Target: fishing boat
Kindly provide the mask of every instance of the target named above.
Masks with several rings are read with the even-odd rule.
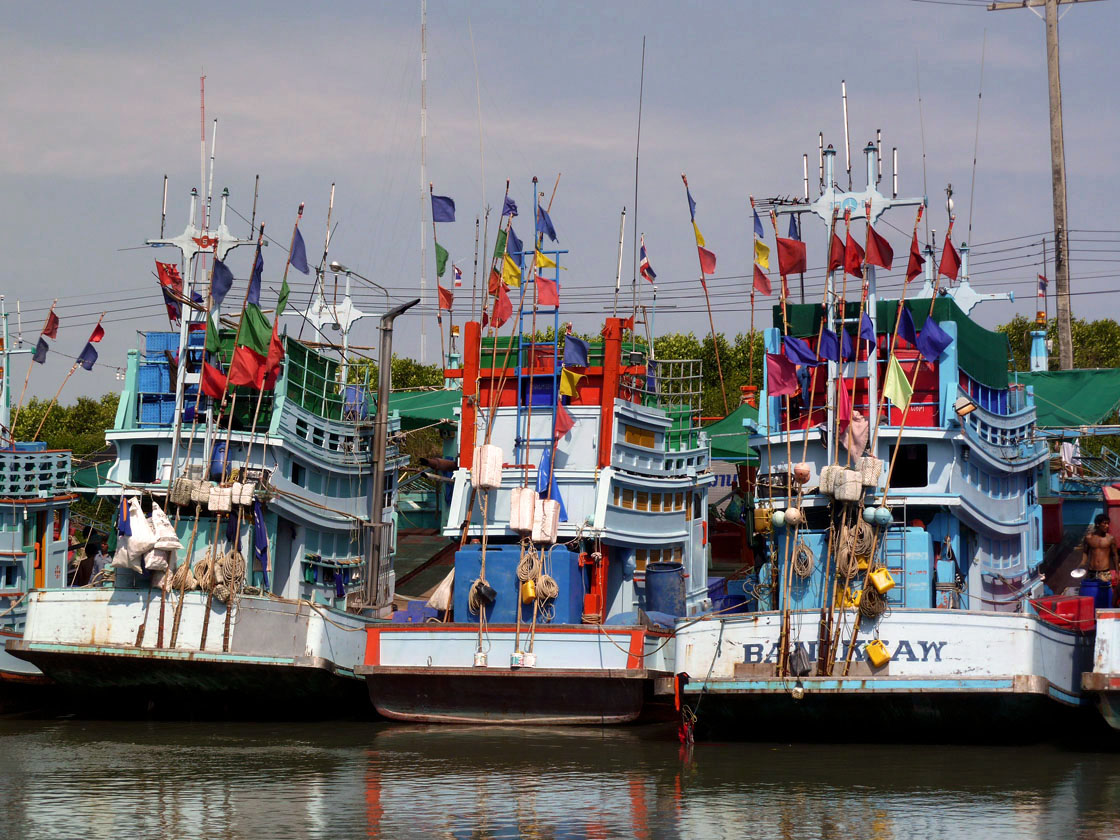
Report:
[[[370,382],[353,382],[326,325],[337,325],[345,333],[362,314],[347,294],[328,305],[319,281],[306,315],[320,341],[300,341],[278,329],[284,300],[278,301],[268,353],[280,363],[266,370],[261,353],[246,358],[261,365],[248,382],[238,385],[238,358],[247,348],[249,321],[260,318],[260,268],[251,279],[239,311],[219,321],[219,282],[233,282],[226,255],[240,245],[255,244],[254,266],[262,266],[263,227],[248,239],[237,239],[226,225],[228,189],[222,196],[219,225],[195,224],[201,197],[192,190],[190,220],[182,235],[148,244],[180,251],[180,263],[158,265],[164,298],[180,317],[178,331],[145,331],[128,357],[116,420],[105,436],[116,456],[94,492],[118,506],[118,546],[106,580],[78,589],[36,589],[27,596],[22,638],[9,640],[6,655],[35,667],[72,692],[84,710],[106,707],[119,714],[271,715],[309,714],[331,716],[369,709],[364,683],[353,674],[366,646],[364,627],[388,615],[394,595],[395,502],[398,470],[407,461],[398,451],[399,418],[390,416],[386,399],[375,402]],[[381,315],[382,351],[391,355],[392,322],[409,304]],[[55,453],[17,453],[14,458],[56,459]],[[296,221],[289,258],[298,267]],[[380,373],[388,393],[389,364]]]
[[[760,456],[754,514],[759,562],[747,611],[676,624],[675,666],[687,676],[683,699],[712,729],[743,735],[781,725],[799,736],[870,737],[872,731],[953,733],[1003,739],[1033,739],[1084,717],[1092,702],[1082,689],[1082,674],[1092,670],[1093,648],[1102,644],[1091,598],[1051,591],[1043,577],[1043,522],[1039,483],[1050,452],[1036,425],[1035,389],[1009,380],[1007,337],[981,327],[968,313],[983,299],[969,284],[967,245],[953,246],[951,224],[939,268],[927,248],[924,273],[915,222],[907,281],[898,300],[880,298],[875,273],[893,260],[874,227],[893,208],[926,206],[925,198],[898,199],[897,173],[890,197],[879,192],[879,147],[870,142],[864,150],[867,178],[864,191],[842,190],[835,180],[835,150],[821,147],[821,195],[803,200],[771,203],[772,218],[796,211],[823,221],[830,264],[822,303],[797,306],[783,297],[765,337],[766,360],[758,421],[747,420],[745,433]]]
[[[426,619],[367,627],[364,662],[355,670],[367,680],[370,700],[381,715],[399,721],[532,725],[625,723],[660,713],[654,694],[670,692],[674,671],[670,630],[674,617],[700,614],[711,606],[708,590],[707,492],[712,483],[707,436],[698,426],[701,362],[649,358],[648,343],[633,341],[634,318],[609,317],[600,336],[587,341],[561,327],[559,297],[548,293],[542,306],[537,284],[558,290],[564,250],[537,247],[517,248],[507,215],[502,236],[507,252],[497,264],[530,266],[514,287],[518,303],[509,302],[505,283],[490,288],[496,302],[486,330],[478,320],[464,325],[463,366],[446,372],[463,383],[459,429],[444,536],[457,540],[453,569],[431,601]],[[546,340],[532,338],[545,325],[552,327]],[[497,334],[507,320],[512,324],[512,335]]]

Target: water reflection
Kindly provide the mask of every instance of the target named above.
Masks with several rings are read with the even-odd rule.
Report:
[[[290,725],[0,721],[0,835],[13,837],[166,838],[356,837],[383,838],[795,838],[1035,837],[1092,838],[1117,836],[1120,830],[1120,765],[1110,753],[1074,753],[1048,747],[931,747],[852,745],[702,744],[684,753],[668,729],[517,729],[420,727],[341,723]]]

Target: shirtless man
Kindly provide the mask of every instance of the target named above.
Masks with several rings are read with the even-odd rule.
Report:
[[[1085,555],[1080,566],[1088,569],[1094,577],[1111,584],[1112,570],[1120,570],[1120,559],[1115,538],[1109,533],[1110,523],[1107,514],[1100,514],[1095,519],[1095,529],[1085,536],[1082,546]]]

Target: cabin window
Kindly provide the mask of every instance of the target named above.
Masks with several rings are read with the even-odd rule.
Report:
[[[702,494],[698,493],[692,494],[693,506],[692,518],[697,519],[703,519],[703,499]]]
[[[662,495],[659,493],[650,493],[650,511],[655,512],[660,512],[662,508]]]
[[[672,547],[672,552],[671,556],[673,561],[681,561],[683,557],[683,549],[681,545],[676,545]]]
[[[905,444],[900,447],[891,446],[891,457],[894,461],[894,465],[891,483],[893,488],[911,488],[926,487],[929,481],[928,448],[926,444]],[[898,449],[896,457],[894,450]]]
[[[64,518],[62,509],[57,509],[53,511],[53,535],[52,539],[55,541],[60,541],[63,537],[63,524]]]
[[[634,502],[635,490],[628,488],[624,488],[622,492],[622,507],[628,509],[634,509]]]
[[[625,442],[632,445],[636,445],[648,448],[655,448],[655,435],[654,431],[623,424]]]
[[[645,571],[647,565],[649,553],[646,549],[637,549],[635,552],[635,567],[636,571]]]
[[[617,484],[613,486],[613,504],[618,507],[620,503],[620,488]]]
[[[150,444],[135,444],[131,447],[130,462],[130,481],[134,483],[152,483],[156,482],[158,459],[158,445]]]
[[[684,496],[683,492],[677,492],[674,497],[674,504],[673,511],[680,511],[684,510]]]
[[[305,485],[305,469],[302,465],[297,463],[293,460],[291,463],[291,480],[293,484],[301,487]]]
[[[636,496],[637,500],[636,509],[640,511],[649,511],[650,505],[649,492],[639,491]]]
[[[4,587],[7,589],[15,588],[17,584],[17,575],[18,567],[13,564],[4,565]]]

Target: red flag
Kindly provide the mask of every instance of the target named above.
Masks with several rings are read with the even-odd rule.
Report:
[[[452,311],[453,293],[449,290],[444,288],[437,281],[437,287],[439,302],[439,310]]]
[[[226,376],[217,368],[211,365],[204,361],[201,380],[201,389],[203,394],[214,399],[220,399],[226,390],[227,380]]]
[[[566,409],[562,403],[558,403],[556,413],[554,435],[554,439],[558,440],[566,435],[574,426],[574,420]]]
[[[512,315],[512,304],[510,300],[504,283],[500,283],[497,296],[494,304],[491,322],[495,328],[499,328],[507,322]]]
[[[806,247],[803,242],[793,239],[776,237],[780,275],[787,275],[806,272],[807,263]]]
[[[852,415],[852,408],[850,396],[844,379],[840,378],[837,382],[836,411],[836,415],[838,423],[838,430],[842,433],[849,423]]]
[[[846,273],[858,278],[862,279],[863,275],[861,266],[863,261],[864,253],[862,248],[851,236],[849,231],[846,236],[846,245],[844,259],[844,269]]]
[[[893,250],[885,238],[876,232],[869,223],[868,230],[867,263],[890,270],[893,262]]]
[[[274,324],[267,357],[261,371],[262,377],[261,388],[268,390],[274,389],[280,371],[280,366],[285,357],[284,344],[278,333],[278,319]]]
[[[702,274],[707,275],[714,274],[716,270],[716,255],[711,251],[703,247],[698,247],[698,251],[701,267]]]
[[[827,273],[832,273],[832,272],[843,267],[845,258],[845,250],[843,241],[834,232],[830,249]]]
[[[57,332],[59,325],[59,317],[52,311],[49,312],[46,323],[42,331],[42,335],[49,338],[57,339]]]
[[[945,239],[943,252],[939,268],[939,274],[946,276],[953,281],[957,281],[961,262],[960,256],[951,241],[951,236],[947,235]]]
[[[909,259],[906,276],[906,282],[909,282],[922,273],[926,260],[921,254],[919,249],[917,235],[915,230],[912,240]]]
[[[95,327],[89,339],[89,343],[99,343],[105,335],[105,331],[99,322]]]
[[[183,281],[178,268],[175,264],[163,263],[156,260],[157,273],[160,284],[171,289],[179,295],[182,295],[183,287]]]
[[[767,396],[774,397],[795,394],[799,388],[796,374],[796,365],[782,354],[774,354],[768,353],[766,357],[767,389]]]
[[[559,306],[558,287],[557,281],[546,278],[538,274],[535,279],[537,286],[539,304],[543,306]]]
[[[247,346],[236,346],[230,368],[228,379],[230,384],[260,388],[264,375],[264,368],[266,361],[266,357],[259,354]]]
[[[491,295],[497,295],[499,288],[504,286],[500,273],[496,270],[492,269],[489,279],[488,292]]]
[[[754,290],[766,295],[772,295],[772,287],[768,276],[756,263],[754,266],[754,277],[753,286]]]

